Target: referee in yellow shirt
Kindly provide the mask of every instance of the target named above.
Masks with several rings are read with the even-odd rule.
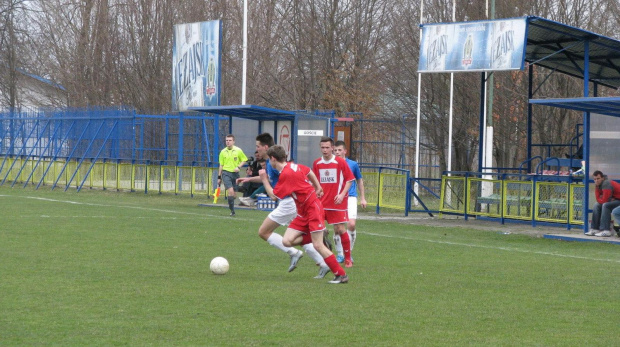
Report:
[[[226,147],[220,152],[219,156],[218,187],[219,187],[223,181],[227,194],[228,204],[231,211],[230,216],[235,216],[234,205],[235,197],[237,188],[236,181],[240,176],[239,174],[240,170],[248,159],[242,150],[238,147],[234,146],[235,142],[235,138],[233,134],[228,134],[225,139],[226,143]]]

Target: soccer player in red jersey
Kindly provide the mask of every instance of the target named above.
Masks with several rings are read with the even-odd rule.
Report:
[[[317,178],[311,170],[304,165],[286,162],[286,152],[282,146],[277,145],[270,148],[267,152],[271,166],[280,172],[278,183],[274,190],[271,186],[267,174],[263,169],[259,173],[268,195],[275,200],[283,197],[290,196],[294,199],[297,210],[297,216],[288,227],[283,237],[283,244],[288,247],[292,247],[300,235],[310,233],[313,246],[321,255],[329,268],[335,276],[334,280],[327,282],[332,284],[347,283],[349,278],[344,270],[337,261],[333,253],[323,244],[324,216],[323,207],[319,198],[323,193],[319,184],[317,193],[310,181],[318,182]]]
[[[348,192],[355,178],[347,162],[333,153],[334,149],[334,140],[328,137],[322,137],[320,143],[320,148],[322,156],[314,161],[313,166],[313,171],[319,180],[324,193],[321,199],[325,212],[325,220],[334,226],[334,234],[340,236],[341,241],[344,252],[344,257],[345,267],[352,267],[353,265],[351,258],[350,243],[350,239],[346,229],[346,224],[348,221],[347,209],[348,211]]]

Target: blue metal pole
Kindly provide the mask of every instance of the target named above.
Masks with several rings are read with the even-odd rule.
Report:
[[[528,101],[527,112],[527,135],[526,133],[527,139],[527,167],[528,173],[532,173],[531,168],[532,162],[531,164],[532,152],[532,116],[533,110],[532,106]],[[530,65],[528,71],[528,100],[531,100],[533,97],[533,65]]]
[[[37,127],[39,120],[37,120],[35,124],[32,128],[28,135],[29,136],[23,137],[23,143],[20,150],[17,156],[21,156],[23,151],[25,151],[26,148],[28,143],[28,140],[31,136],[34,131]],[[16,162],[16,160],[14,160],[11,165],[7,171],[7,173],[4,178],[0,184],[0,186],[4,184],[14,166]]]
[[[105,145],[116,128],[119,121],[117,119],[113,124],[112,128],[104,140],[96,155],[93,159],[89,168],[84,176],[84,177],[81,183],[77,189],[78,193],[80,191],[88,177],[91,171],[99,157],[105,147]],[[65,190],[66,191],[78,170],[82,162],[81,161],[79,166],[77,167],[75,172],[70,181],[69,181]]]
[[[485,98],[484,87],[486,82],[485,77],[485,73],[481,71],[480,101],[479,108],[480,106],[479,119],[479,142],[478,147],[479,145],[478,152],[478,171],[482,172],[483,163],[484,147],[484,126],[485,128],[484,119],[484,110]]]
[[[408,192],[412,191],[411,183],[410,178],[410,172],[411,171],[407,170],[406,175],[406,190],[404,190],[408,193],[406,195],[405,208],[405,216],[408,216],[411,205],[411,194]]]
[[[584,224],[583,229],[585,234],[588,230],[589,226],[588,219],[589,221],[589,195],[590,149],[590,112],[583,112],[584,134],[583,150],[585,166],[583,182],[584,186],[584,202],[583,207],[584,211],[583,214]],[[589,42],[587,39],[584,43],[584,89],[583,93],[584,97],[589,97]]]
[[[2,164],[0,166],[0,172],[2,172],[2,170],[8,158],[8,157],[13,156],[15,141],[14,143],[14,138],[11,138],[11,141],[7,153],[4,157]],[[20,128],[23,128],[25,124],[23,121]]]
[[[165,119],[165,129],[164,148],[164,160],[168,161],[169,142],[169,119],[167,116]]]
[[[183,113],[179,113],[179,125],[178,146],[178,151],[177,160],[179,164],[177,165],[182,165],[184,158],[184,120]]]
[[[69,155],[66,159],[65,163],[62,168],[58,176],[53,184],[51,188],[53,190],[56,186],[73,155],[82,139],[89,127],[91,122],[90,118],[87,123],[79,137],[75,143],[75,144]]]
[[[64,191],[65,191],[69,188],[71,183],[75,177],[91,148],[93,144],[99,133],[105,124],[106,120],[104,119],[91,140],[79,161],[74,172],[71,177],[68,181],[65,187]],[[104,147],[106,140],[107,142],[107,137],[102,145],[102,149]],[[113,126],[112,131],[114,128]]]
[[[378,186],[377,184],[378,191],[376,209],[376,214],[380,214],[380,199],[381,193],[380,195],[381,185],[381,173],[382,169],[383,168],[379,167],[378,176]]]
[[[29,176],[25,181],[23,187],[24,188],[25,188],[32,177],[36,169],[40,163],[43,158],[43,155],[40,155]],[[54,131],[47,143],[46,147],[45,148],[46,153],[49,149],[49,148],[52,143],[51,138],[54,138],[62,126],[62,121],[61,124],[56,126]]]
[[[66,134],[61,140],[56,149],[54,154],[51,159],[49,164],[45,170],[38,184],[37,185],[36,189],[38,189],[44,181],[45,177],[50,169],[54,164],[54,162],[57,158],[62,149],[62,147],[63,143],[67,140],[76,122],[74,119],[70,126],[66,133]]]
[[[35,143],[27,155],[13,182],[11,186],[12,187],[14,187],[15,183],[16,183],[27,164],[29,159],[32,155],[39,143],[42,136],[43,136],[51,121],[51,120],[48,119],[43,129],[39,134]],[[30,178],[30,175],[26,181],[26,184]]]

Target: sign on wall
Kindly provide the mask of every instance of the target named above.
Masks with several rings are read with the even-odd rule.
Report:
[[[221,70],[221,21],[215,19],[214,21],[180,24],[174,26],[172,70],[172,110],[179,111],[185,111],[189,107],[212,106],[219,106],[221,94],[220,82]]]
[[[277,144],[278,144],[284,147],[287,155],[287,159],[291,159],[291,144],[292,140],[291,135],[292,122],[288,121],[279,121],[278,124],[278,128],[277,137],[278,135]]]
[[[430,24],[422,26],[422,36],[418,72],[447,72],[517,70],[523,69],[526,34],[526,18],[498,20],[479,22],[469,22],[446,24]]]

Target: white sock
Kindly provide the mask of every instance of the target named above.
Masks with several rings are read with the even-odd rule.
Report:
[[[337,254],[340,255],[344,255],[343,247],[342,244],[341,239],[339,235],[334,234],[333,239]]]
[[[356,236],[356,230],[352,230],[354,231],[346,231],[349,233],[350,243],[350,247],[351,251],[353,250],[355,242]]]
[[[296,254],[298,250],[294,248],[284,246],[282,242],[283,237],[280,234],[273,232],[269,237],[267,240],[268,244],[269,244],[274,247],[279,249],[284,252],[290,255],[292,255]]]
[[[314,260],[316,264],[318,264],[322,266],[327,266],[325,263],[323,258],[314,247],[312,244],[306,244],[302,246],[302,247],[306,253],[307,254]]]

